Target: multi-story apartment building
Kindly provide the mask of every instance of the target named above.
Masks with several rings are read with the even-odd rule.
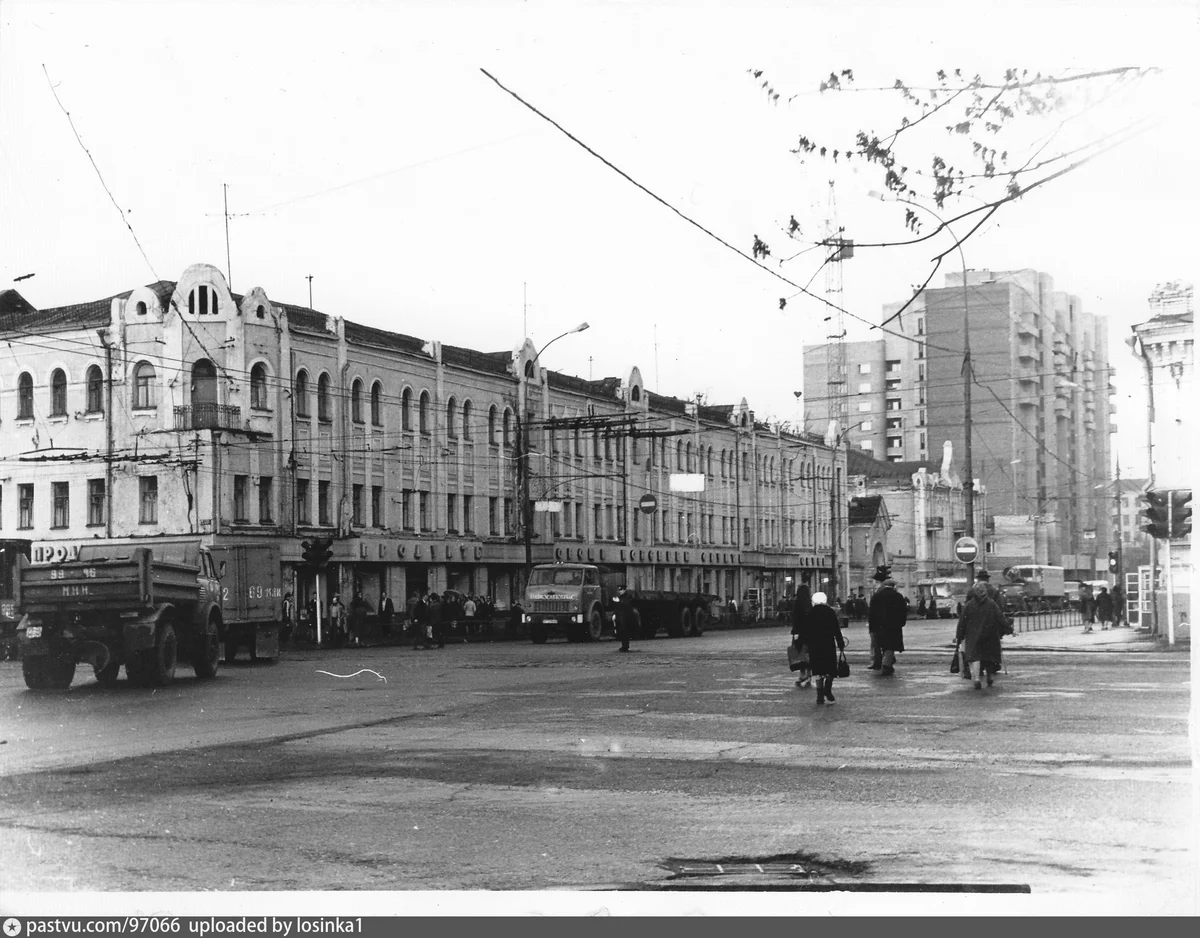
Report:
[[[1108,362],[1106,320],[1085,312],[1077,296],[1054,291],[1051,276],[1029,269],[1012,271],[971,270],[946,276],[946,287],[926,290],[915,305],[889,324],[885,338],[845,345],[850,419],[866,421],[856,432],[856,449],[892,463],[928,459],[948,440],[959,457],[965,456],[964,337],[969,333],[974,380],[971,386],[972,476],[988,483],[991,564],[998,566],[1030,561],[1064,565],[1070,575],[1088,578],[1105,569],[1110,542],[1108,515],[1093,493],[1109,481],[1112,381]],[[830,387],[819,363],[825,359],[824,345],[805,352],[805,389],[809,420],[827,421]],[[900,305],[892,304],[883,311],[886,320]]]
[[[1139,514],[1144,506],[1141,496],[1146,487],[1147,478],[1124,479],[1114,481],[1109,490],[1115,494],[1110,496],[1102,490],[1097,496],[1102,499],[1112,498],[1112,512],[1111,529],[1113,549],[1120,549],[1123,572],[1135,571],[1138,566],[1148,564],[1150,560],[1150,537],[1139,528],[1143,522]]]
[[[486,353],[372,328],[300,306],[273,301],[261,287],[233,295],[219,269],[199,263],[179,277],[76,306],[37,310],[13,290],[0,294],[0,333],[11,352],[0,365],[0,536],[30,539],[40,555],[63,555],[90,538],[140,538],[184,534],[229,540],[270,539],[280,544],[286,581],[303,604],[314,589],[313,577],[299,572],[302,538],[336,537],[332,566],[323,574],[322,595],[360,588],[369,602],[384,588],[398,598],[415,590],[451,588],[489,596],[502,606],[519,599],[527,561],[588,560],[624,570],[632,586],[705,590],[728,600],[757,588],[768,601],[782,599],[801,581],[818,587],[832,568],[833,517],[845,522],[845,460],[814,435],[786,433],[756,421],[748,404],[709,406],[647,392],[636,365],[622,377],[590,381],[546,370],[529,339],[513,351]]]

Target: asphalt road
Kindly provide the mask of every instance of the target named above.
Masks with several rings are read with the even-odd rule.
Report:
[[[493,643],[421,651],[392,647],[287,653],[274,665],[232,664],[207,684],[185,676],[168,689],[101,688],[81,669],[70,692],[27,693],[17,663],[0,663],[0,854],[5,912],[51,894],[229,893],[432,890],[444,911],[460,890],[617,890],[713,897],[725,890],[882,891],[898,904],[916,888],[925,903],[953,888],[1080,905],[1092,912],[1197,912],[1195,785],[1188,732],[1191,684],[1187,656],[1138,642],[1092,651],[1010,650],[996,687],[980,692],[948,672],[951,622],[914,622],[907,628],[908,649],[891,679],[868,671],[865,628],[848,629],[853,675],[834,684],[838,703],[821,707],[786,671],[783,628],[711,632],[700,638],[641,641],[625,656],[613,644]]]

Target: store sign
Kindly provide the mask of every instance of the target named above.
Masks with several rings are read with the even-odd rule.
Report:
[[[45,542],[33,545],[31,550],[30,559],[32,563],[42,564],[59,563],[77,560],[80,545],[75,543]]]
[[[470,561],[480,561],[483,557],[483,545],[475,542],[424,542],[401,542],[396,545],[396,555],[399,560],[432,563],[454,563]]]
[[[691,549],[587,547],[556,547],[554,553],[555,560],[561,562],[638,564],[703,565],[735,566],[741,564],[741,554],[735,551],[699,551]]]

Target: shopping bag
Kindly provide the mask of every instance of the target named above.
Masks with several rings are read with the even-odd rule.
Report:
[[[960,657],[959,646],[956,644],[950,666],[950,674],[956,674],[960,673]]]
[[[847,660],[845,657],[844,652],[839,652],[839,657],[837,665],[837,677],[842,678],[848,677],[850,673],[850,668]]]
[[[787,651],[789,666],[789,670],[794,671],[803,670],[806,666],[806,659],[802,652],[793,642],[788,645]]]

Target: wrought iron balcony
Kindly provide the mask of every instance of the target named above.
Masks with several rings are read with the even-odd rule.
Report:
[[[241,410],[238,406],[209,403],[174,406],[175,429],[241,429]]]

